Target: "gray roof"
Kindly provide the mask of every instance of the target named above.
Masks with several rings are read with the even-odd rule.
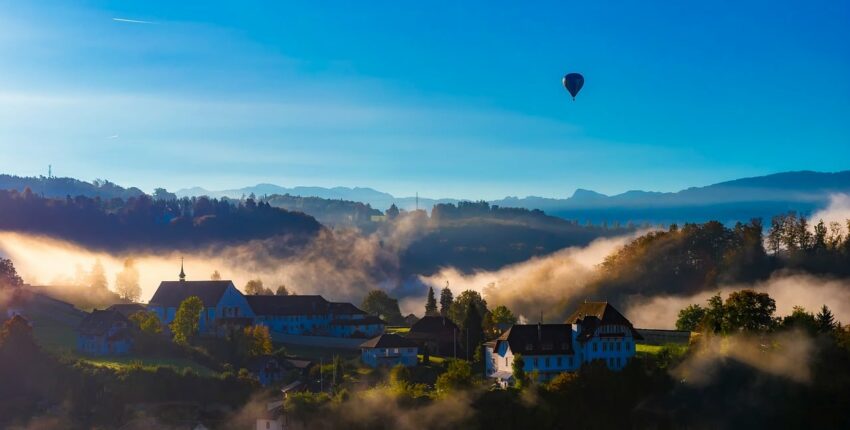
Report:
[[[293,295],[283,296],[249,295],[245,298],[256,315],[324,315],[329,313],[329,303],[322,296],[316,295]]]
[[[228,280],[205,280],[203,281],[165,281],[161,282],[157,290],[151,299],[149,304],[167,307],[178,307],[187,298],[191,296],[196,296],[200,298],[205,307],[215,307],[218,303],[228,287],[234,286],[232,282]]]
[[[566,323],[575,324],[580,324],[581,328],[578,338],[582,342],[586,341],[592,337],[598,327],[604,325],[621,325],[628,328],[634,339],[644,339],[634,328],[630,321],[612,306],[607,302],[585,302],[579,305],[581,306],[567,318]]]
[[[403,337],[393,334],[386,333],[363,342],[360,346],[362,348],[398,348],[417,347],[416,343]]]
[[[125,328],[129,327],[129,320],[118,311],[108,310],[99,310],[95,309],[83,319],[77,329],[81,334],[91,336],[101,336],[107,334],[110,329],[116,324],[121,324]]]
[[[344,326],[377,325],[386,325],[386,322],[379,317],[370,315],[366,317],[357,319],[336,319],[330,322],[331,325]]]
[[[498,343],[507,342],[513,354],[532,355],[554,355],[573,354],[572,341],[572,326],[568,324],[531,324],[525,325],[515,324],[497,339],[495,348],[498,349]]]
[[[451,332],[458,329],[458,326],[449,318],[441,316],[424,316],[411,326],[409,333],[436,333]]]
[[[135,303],[120,303],[118,304],[114,304],[108,307],[106,310],[111,310],[119,312],[124,316],[128,317],[135,313],[147,310],[143,305]]]

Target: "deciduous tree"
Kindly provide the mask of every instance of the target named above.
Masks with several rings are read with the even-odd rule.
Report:
[[[122,271],[116,275],[115,284],[116,291],[122,299],[134,302],[138,300],[141,294],[141,288],[139,284],[139,273],[134,264],[133,260],[128,258],[124,262]]]
[[[195,296],[190,296],[181,303],[175,315],[174,319],[169,326],[173,334],[174,342],[180,344],[187,344],[192,337],[199,331],[199,322],[201,314],[203,310],[203,303],[199,297]]]

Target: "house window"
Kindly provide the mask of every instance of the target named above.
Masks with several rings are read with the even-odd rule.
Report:
[[[563,365],[563,360],[561,356],[557,357],[557,365],[558,367],[562,367]]]
[[[619,357],[616,358],[616,363],[618,368],[621,367],[621,358]]]
[[[602,351],[604,352],[608,350],[608,346],[607,342],[603,342],[602,345]]]
[[[568,358],[568,363],[569,367],[572,367],[573,365],[573,357],[571,356],[569,357]]]
[[[593,352],[597,352],[598,348],[597,343],[593,342],[595,343],[592,343],[592,348]]]
[[[507,368],[508,364],[508,359],[506,355],[505,360],[505,365]]]
[[[542,350],[547,351],[549,351],[553,349],[553,345],[551,342],[547,342],[542,344]]]
[[[621,345],[618,341],[616,344],[616,350],[619,351],[621,350]]]
[[[530,351],[533,350],[533,344],[529,343],[525,345],[527,346],[525,347],[526,351]]]
[[[537,358],[533,358],[532,361],[532,366],[533,368],[537,368],[538,366],[538,360]]]

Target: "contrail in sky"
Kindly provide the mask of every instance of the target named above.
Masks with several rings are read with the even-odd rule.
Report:
[[[112,18],[113,21],[140,24],[155,24],[154,22],[139,20],[120,18]]]

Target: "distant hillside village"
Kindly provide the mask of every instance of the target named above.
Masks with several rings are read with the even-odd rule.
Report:
[[[273,341],[317,346],[360,349],[362,364],[373,367],[417,366],[421,354],[427,359],[430,355],[457,356],[469,348],[459,327],[449,317],[429,315],[417,320],[403,335],[386,332],[387,322],[375,315],[370,315],[351,303],[331,302],[318,295],[245,295],[228,280],[189,281],[182,269],[178,281],[162,281],[147,306],[135,304],[114,305],[105,310],[95,310],[85,317],[78,330],[78,350],[88,354],[125,354],[131,352],[130,317],[134,312],[151,311],[166,334],[181,311],[181,305],[194,298],[199,299],[197,328],[201,336],[222,337],[233,331],[255,326],[265,327]],[[607,302],[585,302],[562,324],[513,324],[505,327],[504,332],[494,340],[484,344],[485,374],[501,387],[514,385],[514,368],[518,359],[524,371],[544,382],[561,373],[576,371],[584,364],[599,360],[612,370],[621,370],[635,354],[636,345],[643,337],[622,314]],[[270,383],[276,381],[275,377],[261,373],[260,380]],[[277,369],[281,364],[271,363],[272,368]]]
[[[171,329],[188,302],[197,300],[197,334],[203,337],[224,337],[248,327],[266,328],[271,341],[322,347],[359,349],[362,363],[370,367],[415,366],[430,356],[456,357],[469,356],[467,335],[448,316],[427,315],[417,320],[403,333],[388,333],[386,321],[376,315],[371,315],[350,303],[328,301],[319,295],[245,295],[228,280],[187,280],[182,267],[178,281],[162,281],[148,304],[118,304],[86,314],[77,327],[77,351],[90,355],[120,355],[132,353],[134,345],[134,331],[138,331],[139,314],[155,315],[155,332],[172,337]],[[498,327],[504,331],[494,340],[484,343],[485,375],[504,388],[513,384],[514,365],[519,361],[523,369],[543,382],[561,373],[578,370],[583,364],[599,360],[612,370],[622,369],[635,354],[636,342],[645,339],[620,312],[607,302],[585,302],[562,324],[511,324]],[[6,310],[8,318],[27,315],[14,299]],[[265,383],[275,383],[279,378],[260,370],[257,376]],[[280,369],[281,363],[265,362],[263,369]],[[55,306],[62,303],[42,295],[35,295]],[[687,342],[688,332],[679,332],[686,336],[677,340]]]

